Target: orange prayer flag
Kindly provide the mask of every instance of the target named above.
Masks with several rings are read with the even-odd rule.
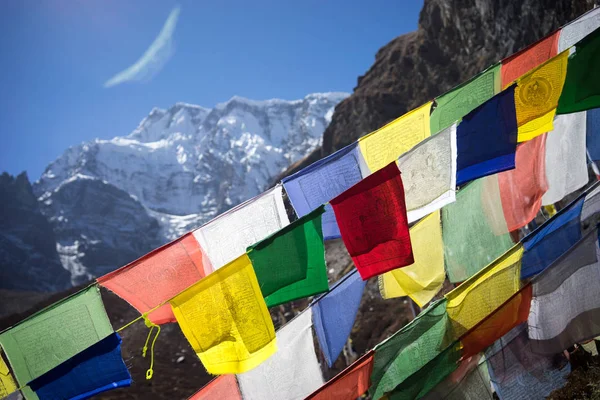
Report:
[[[180,238],[153,251],[133,262],[119,269],[96,279],[100,285],[112,291],[128,302],[141,313],[147,312],[167,301],[204,277],[212,271],[210,263],[192,234],[188,233]],[[149,314],[150,320],[157,325],[176,321],[169,304],[166,304]]]
[[[324,385],[307,397],[306,400],[310,399],[317,400],[353,400],[363,395],[368,389],[370,385],[370,378],[373,366],[374,351],[372,349]]]
[[[228,375],[222,375],[212,381],[190,397],[188,400],[209,400],[213,399],[222,400],[242,400],[241,396],[235,375],[230,374]]]

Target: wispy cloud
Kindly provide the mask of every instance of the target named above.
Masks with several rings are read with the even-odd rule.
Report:
[[[153,42],[140,58],[132,65],[126,69],[118,73],[103,84],[106,89],[126,82],[141,81],[148,81],[158,73],[172,56],[173,52],[172,38],[176,27],[181,7],[177,7],[172,10],[159,34]]]

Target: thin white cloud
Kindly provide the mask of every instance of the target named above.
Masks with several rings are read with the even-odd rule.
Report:
[[[138,60],[132,65],[126,69],[118,73],[103,84],[106,89],[126,82],[141,81],[148,81],[158,73],[172,56],[173,52],[172,38],[176,27],[181,7],[177,7],[172,10],[159,34],[150,46]]]

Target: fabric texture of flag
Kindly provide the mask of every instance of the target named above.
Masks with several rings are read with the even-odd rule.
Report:
[[[403,183],[395,161],[384,168],[371,175],[331,201],[345,246],[352,257],[353,261],[361,276],[365,280],[393,269],[409,265],[414,262],[409,233]]]
[[[501,205],[501,200],[497,176],[490,176],[475,181],[463,188],[457,195],[457,202],[448,205],[442,209],[442,231],[446,271],[450,282],[455,283],[463,282],[475,274],[511,248],[514,244],[509,235]]]
[[[399,168],[402,172],[406,198],[408,222],[411,223],[455,201],[456,197],[456,162],[457,158],[456,139],[456,124],[427,139],[399,158],[398,163]]]
[[[462,121],[457,128],[457,186],[475,179],[514,168],[517,139],[517,123],[515,115],[515,87],[511,86],[464,116]]]
[[[168,244],[157,249],[135,261],[117,270],[98,278],[98,284],[112,291],[125,300],[141,313],[145,313],[164,303],[174,296],[201,279],[212,271],[209,260],[202,251],[193,234],[189,233]],[[157,325],[176,321],[169,304],[166,304],[148,314],[150,320]]]
[[[221,375],[190,397],[188,400],[242,400],[241,396],[235,375]]]
[[[569,57],[567,74],[563,90],[558,103],[557,114],[571,113],[590,109],[600,107],[600,78],[597,73],[600,62],[600,27],[576,45],[576,52]]]
[[[566,50],[575,45],[581,40],[600,27],[600,8],[594,8],[573,21],[564,26],[560,31],[560,35],[558,49],[559,52]]]
[[[431,135],[429,117],[430,119],[431,101],[424,105],[405,114],[381,128],[363,137],[358,140],[360,150],[370,171],[374,172],[386,166],[390,163],[397,160],[400,156]]]
[[[85,399],[106,391],[131,385],[132,379],[121,355],[121,338],[116,332],[100,341],[29,383],[30,388],[35,391],[40,400],[51,399]]]
[[[382,297],[387,299],[397,297],[408,296],[412,299],[421,307],[432,300],[442,287],[446,277],[444,266],[444,250],[442,236],[442,230],[439,211],[436,211],[414,225],[410,230],[410,234],[415,263],[409,266],[393,270],[379,276],[379,286]]]
[[[248,257],[251,261],[259,283],[263,296],[266,297],[288,286],[307,279],[309,269],[325,270],[325,254],[321,222],[321,218],[324,212],[324,205],[318,208],[263,240],[251,246],[247,250]],[[289,300],[304,297],[304,293],[300,291]],[[326,281],[324,287],[319,289],[327,290]]]
[[[192,232],[198,241],[210,260],[213,268],[217,269],[223,266],[244,254],[247,247],[256,243],[290,224],[282,197],[283,186],[278,185],[273,188],[251,199],[220,215],[201,227]]]
[[[0,347],[0,398],[3,398],[16,391],[17,390],[17,386],[11,373],[7,365],[2,356],[2,352]]]
[[[484,357],[476,356],[463,360],[455,371],[450,374],[444,381],[439,384],[423,397],[424,400],[494,400],[487,364]]]
[[[316,162],[290,176],[283,179],[283,185],[293,207],[299,217],[304,216],[339,195],[370,174],[368,169],[356,142]],[[327,205],[323,219],[323,232],[325,240],[340,238],[340,233],[331,205]]]
[[[542,205],[548,205],[558,202],[571,193],[587,184],[589,179],[587,166],[586,149],[586,112],[556,116],[554,131],[547,134],[545,160],[548,189],[542,198]]]
[[[251,262],[245,254],[237,259],[203,279],[174,298],[170,302],[181,329],[208,372],[215,375],[241,373],[256,367],[277,351],[273,322],[263,299]]]
[[[460,121],[462,118],[487,101],[500,91],[500,64],[491,67],[481,73],[470,80],[460,85],[441,96],[435,99],[436,106],[431,115],[431,133],[435,134],[449,127],[453,124]]]
[[[501,195],[502,207],[508,230],[512,231],[522,228],[534,219],[542,205],[542,198],[548,188],[545,165],[546,151],[546,135],[544,134],[517,146],[515,168],[498,174],[498,183]]]
[[[312,322],[311,307],[304,311],[277,332],[277,340],[280,348],[275,355],[254,370],[238,375],[237,377],[241,393],[245,400],[268,400],[291,399],[303,399],[323,385],[324,381],[314,349],[313,339],[311,330]]]
[[[533,44],[507,58],[502,61],[501,73],[502,87],[504,88],[508,86],[531,70],[539,66],[558,54],[558,44],[560,32],[556,31]]]
[[[600,161],[600,108],[590,110],[586,111],[586,147],[593,161]]]
[[[313,319],[313,323],[320,346],[329,367],[331,367],[337,359],[347,341],[352,329],[361,301],[366,282],[362,280],[359,274],[355,270],[348,275],[342,278],[331,290],[312,305]]]

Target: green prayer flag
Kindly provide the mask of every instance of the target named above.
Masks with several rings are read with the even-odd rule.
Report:
[[[456,202],[449,204],[442,209],[442,232],[444,248],[444,255],[447,274],[450,282],[457,283],[465,281],[504,253],[514,245],[507,228],[503,212],[496,175],[475,180],[458,192],[456,198]]]
[[[58,302],[28,318],[0,335],[0,342],[11,365],[18,383],[22,386],[52,369],[113,333],[111,325],[102,302],[98,286],[94,285]]]
[[[430,117],[430,126],[432,135],[437,133],[449,127],[454,123],[461,120],[467,114],[500,92],[500,76],[501,64],[496,64],[473,78],[439,97],[435,99],[436,103],[436,107]]]
[[[326,270],[322,226],[322,215],[326,209],[322,206],[258,243],[248,248],[248,256],[251,261],[264,297],[269,307],[323,292],[328,290],[328,283]]]
[[[582,111],[600,107],[600,75],[598,72],[600,69],[600,27],[576,45],[576,52],[569,57],[566,78],[557,108],[557,114],[564,114]]]
[[[389,393],[422,368],[446,349],[455,339],[452,334],[451,327],[446,309],[447,300],[443,298],[433,303],[419,314],[414,320],[386,340],[375,347],[373,370],[371,376],[371,385],[369,391],[374,400],[381,398],[384,394]]]

